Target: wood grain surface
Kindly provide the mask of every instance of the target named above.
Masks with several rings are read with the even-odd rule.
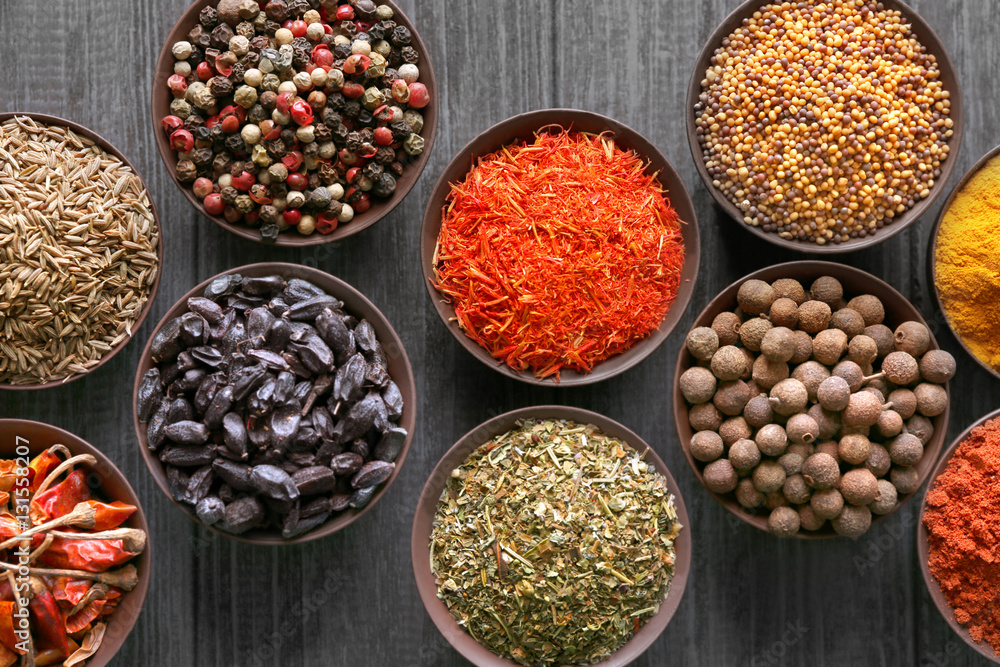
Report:
[[[42,420],[75,432],[107,453],[128,476],[143,502],[152,531],[154,577],[144,612],[114,664],[124,666],[391,665],[450,667],[468,664],[445,643],[418,601],[408,547],[413,508],[425,479],[442,453],[465,432],[495,414],[531,404],[564,403],[599,411],[637,431],[660,453],[681,485],[690,515],[696,557],[686,596],[668,629],[636,665],[900,665],[985,665],[953,634],[929,601],[915,557],[916,500],[859,540],[780,541],[734,520],[701,487],[684,461],[673,426],[668,394],[678,347],[694,315],[729,282],[768,264],[802,258],[756,239],[716,212],[695,171],[685,139],[684,92],[697,53],[716,24],[737,5],[737,0],[641,0],[597,3],[580,0],[399,0],[430,48],[442,91],[439,136],[424,176],[403,204],[378,225],[333,246],[302,250],[268,248],[229,235],[197,214],[172,183],[155,150],[149,104],[155,58],[173,22],[186,7],[184,0],[0,0],[0,110],[45,112],[75,120],[105,136],[134,162],[149,186],[162,218],[167,254],[158,300],[136,340],[98,372],[69,386],[38,393],[0,393],[0,416]],[[313,264],[355,285],[382,309],[401,336],[415,369],[420,396],[418,433],[401,475],[388,495],[364,520],[330,538],[299,547],[255,548],[212,535],[177,512],[154,484],[140,457],[130,418],[131,387],[139,353],[154,324],[190,286],[226,268],[267,259]],[[643,133],[678,167],[696,204],[703,245],[698,288],[685,319],[665,345],[635,369],[595,386],[570,390],[536,388],[503,378],[473,359],[448,334],[427,299],[418,264],[418,229],[430,187],[452,155],[479,132],[515,113],[552,106],[578,107],[610,115]],[[966,136],[949,189],[1000,137],[993,92],[1000,60],[993,0],[915,0],[912,4],[940,35],[958,67],[965,95]],[[934,306],[926,271],[928,235],[943,198],[916,226],[873,249],[833,258],[881,276],[913,300],[960,363],[949,434],[953,437],[978,417],[996,408],[998,383],[961,352]]]

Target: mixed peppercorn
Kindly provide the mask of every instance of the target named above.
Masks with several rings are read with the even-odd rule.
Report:
[[[300,234],[328,234],[370,208],[373,199],[391,198],[407,164],[423,152],[423,116],[419,111],[431,101],[427,87],[419,81],[418,53],[411,44],[411,30],[393,20],[393,8],[366,0],[339,2],[332,0],[221,0],[216,7],[206,6],[187,39],[171,46],[176,65],[167,83],[174,97],[161,124],[178,156],[175,175],[201,198],[207,213],[259,228],[263,240],[275,241],[280,232],[294,226]]]

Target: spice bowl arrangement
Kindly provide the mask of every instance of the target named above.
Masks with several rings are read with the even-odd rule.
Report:
[[[183,296],[158,324],[141,357],[135,381],[133,407],[135,430],[144,460],[161,490],[191,519],[227,537],[259,545],[279,545],[309,541],[333,534],[359,519],[386,494],[405,460],[416,426],[416,391],[412,369],[401,341],[384,315],[354,287],[324,272],[296,264],[262,263],[236,268],[208,279]]]
[[[323,3],[315,10],[310,3],[279,0],[256,4],[234,0],[199,0],[186,10],[168,35],[157,62],[152,95],[154,134],[162,161],[183,194],[205,217],[240,237],[281,246],[309,246],[333,242],[362,231],[388,215],[412,189],[427,163],[435,139],[440,101],[437,83],[428,51],[409,18],[390,0]]]
[[[619,122],[596,113],[569,109],[547,109],[516,115],[485,130],[455,155],[436,182],[426,207],[421,230],[421,263],[432,305],[449,331],[475,358],[504,375],[534,385],[565,386],[592,384],[623,372],[646,358],[665,340],[681,318],[694,291],[700,252],[698,227],[693,204],[677,171],[649,141]]]
[[[837,536],[857,537],[907,502],[929,476],[944,443],[950,408],[948,382],[955,373],[955,359],[939,347],[918,310],[890,285],[859,269],[831,262],[801,261],[777,265],[753,273],[727,287],[699,314],[680,351],[673,387],[673,415],[684,454],[699,480],[726,509],[749,524],[782,537],[813,539]]]
[[[979,160],[963,177],[946,201],[932,230],[928,256],[928,270],[937,305],[944,315],[950,329],[961,346],[980,366],[995,377],[1000,378],[1000,357],[995,344],[996,321],[1000,315],[1000,292],[996,278],[997,272],[996,264],[997,242],[991,226],[1000,200],[997,178],[1000,173],[1000,147],[996,147]]]
[[[31,614],[30,630],[36,642],[35,664],[67,664],[103,667],[111,663],[140,616],[151,578],[149,528],[140,502],[124,475],[102,452],[79,437],[51,425],[22,419],[0,419],[0,484],[6,504],[3,535],[12,562],[0,587],[7,590],[0,605],[0,615],[8,620],[8,628],[16,627],[15,611],[20,603],[9,584],[31,587],[31,600],[23,599]],[[30,492],[30,517],[22,517],[32,525],[32,546],[39,552],[22,582],[12,538],[22,533],[15,500]],[[0,639],[0,659],[11,665],[19,658],[10,634]]]
[[[1000,631],[995,609],[997,570],[990,528],[982,523],[995,521],[996,487],[995,480],[1000,468],[1000,410],[996,410],[975,422],[955,439],[942,455],[934,469],[922,502],[917,530],[917,552],[924,581],[935,606],[948,624],[970,647],[993,662],[1000,665]]]
[[[411,549],[414,572],[422,601],[436,626],[455,649],[478,667],[501,667],[522,664],[589,664],[620,667],[634,660],[657,639],[678,609],[691,567],[691,531],[685,507],[676,483],[658,455],[632,431],[607,417],[574,407],[539,406],[516,410],[490,419],[462,437],[440,460],[422,491],[414,520]]]
[[[153,202],[141,177],[126,157],[107,140],[75,122],[44,114],[0,112],[0,179],[5,180],[0,199],[0,235],[8,240],[0,249],[0,279],[7,289],[0,310],[4,331],[0,346],[0,390],[27,390],[51,388],[80,378],[106,364],[129,342],[148,315],[157,293],[163,259],[162,227]],[[45,200],[45,210],[30,202]]]
[[[697,171],[718,207],[741,226],[770,243],[800,252],[824,254],[849,252],[876,245],[909,227],[931,208],[955,168],[963,134],[963,109],[960,82],[946,48],[930,26],[912,8],[899,1],[829,4],[806,3],[779,15],[769,0],[747,0],[731,13],[712,34],[699,56],[687,89],[687,138]],[[802,29],[786,30],[786,21]]]

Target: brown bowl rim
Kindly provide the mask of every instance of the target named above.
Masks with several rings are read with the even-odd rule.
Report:
[[[435,310],[447,329],[459,343],[479,361],[503,375],[532,385],[558,387],[582,386],[599,382],[629,370],[650,355],[668,338],[687,310],[696,285],[700,260],[700,234],[694,205],[682,178],[671,162],[643,135],[622,123],[607,116],[589,111],[565,108],[546,108],[522,113],[503,120],[478,134],[455,155],[439,176],[427,201],[421,228],[420,255],[425,287]],[[681,229],[685,250],[685,258],[676,296],[658,328],[623,352],[596,364],[591,373],[564,370],[558,383],[553,377],[538,378],[530,371],[518,371],[492,357],[487,351],[466,335],[454,320],[454,310],[433,287],[433,257],[441,225],[441,210],[451,184],[464,178],[476,158],[499,149],[513,141],[531,138],[538,130],[555,125],[576,128],[583,126],[583,131],[611,131],[618,146],[632,150],[658,174],[658,179],[682,223]]]
[[[152,573],[152,544],[155,540],[150,532],[142,504],[127,478],[108,456],[80,437],[56,426],[32,420],[2,418],[0,422],[0,432],[30,430],[36,436],[52,441],[47,446],[58,443],[67,447],[73,455],[90,454],[97,460],[97,466],[88,469],[96,470],[98,475],[110,476],[125,492],[112,500],[121,500],[137,507],[136,513],[126,521],[125,525],[143,530],[148,535],[145,551],[130,562],[137,565],[138,583],[132,591],[123,594],[119,607],[111,615],[105,637],[99,650],[86,664],[90,667],[104,667],[108,665],[124,644],[141,614],[147,595]],[[42,451],[32,444],[32,456]]]
[[[821,245],[808,241],[790,240],[745,223],[743,213],[712,185],[712,179],[706,168],[697,135],[694,108],[700,97],[702,79],[716,48],[743,20],[765,5],[773,4],[774,0],[745,0],[724,19],[707,40],[698,57],[688,85],[685,113],[688,144],[698,175],[717,206],[740,227],[774,245],[804,253],[824,255],[853,252],[882,243],[911,226],[930,209],[941,194],[955,166],[961,149],[964,125],[964,111],[961,81],[950,55],[937,34],[920,14],[900,0],[881,0],[886,9],[899,11],[909,23],[911,31],[918,40],[936,58],[945,88],[950,94],[951,106],[950,117],[953,121],[953,136],[948,140],[949,154],[929,195],[871,236],[852,239],[846,242]]]
[[[919,310],[896,289],[878,277],[850,265],[820,260],[799,260],[770,266],[751,273],[733,282],[713,298],[692,322],[691,328],[710,325],[711,320],[724,304],[736,304],[736,294],[740,285],[747,280],[760,279],[770,283],[779,278],[794,278],[803,282],[824,275],[830,275],[841,280],[847,276],[856,281],[864,281],[878,288],[868,293],[880,292],[892,296],[900,309],[912,311],[915,321],[927,324]],[[679,350],[673,382],[673,411],[675,424],[681,447],[690,467],[705,490],[729,512],[743,521],[770,534],[766,516],[748,512],[736,501],[733,493],[720,495],[710,491],[705,486],[701,470],[690,452],[690,441],[693,431],[688,421],[689,409],[679,387],[680,375],[692,365],[686,348],[683,344]],[[951,408],[950,402],[943,413],[933,419],[934,433],[916,467],[921,471],[917,491],[901,497],[894,509],[887,514],[872,516],[872,526],[891,516],[918,493],[932,471],[944,444]],[[828,521],[819,532],[801,531],[795,534],[794,539],[813,540],[843,537],[834,532]],[[941,349],[929,327],[931,338],[930,349]],[[945,386],[951,399],[949,382]]]
[[[132,394],[131,412],[138,445],[145,463],[157,485],[171,503],[197,524],[226,538],[250,544],[266,546],[280,546],[304,543],[331,535],[347,527],[363,516],[383,498],[399,475],[414,437],[416,425],[417,397],[416,386],[411,364],[401,340],[385,315],[363,294],[349,283],[318,269],[298,264],[279,262],[262,262],[233,268],[212,276],[194,287],[179,299],[163,316],[150,336],[140,358],[136,372]],[[144,373],[152,367],[151,344],[157,332],[170,320],[187,311],[186,301],[189,297],[201,294],[211,281],[221,276],[235,273],[247,276],[259,276],[277,274],[309,280],[344,302],[350,313],[367,319],[371,322],[395,372],[389,372],[404,398],[404,412],[399,425],[408,431],[392,473],[363,508],[347,510],[331,518],[324,524],[292,539],[285,539],[273,530],[253,529],[237,536],[201,522],[191,507],[175,500],[167,484],[163,465],[147,445],[145,426],[138,420],[138,392]],[[393,349],[399,352],[393,359]]]
[[[437,596],[437,589],[430,566],[429,542],[433,517],[447,478],[453,469],[477,448],[493,437],[511,429],[516,421],[531,418],[567,419],[583,424],[592,424],[605,433],[623,440],[640,453],[647,452],[647,459],[666,480],[668,488],[673,495],[678,519],[684,527],[675,542],[675,570],[667,597],[656,614],[621,647],[606,659],[595,663],[595,667],[622,667],[637,658],[651,646],[665,629],[677,611],[685,591],[692,564],[692,545],[691,524],[680,489],[666,465],[653,448],[632,430],[618,422],[598,413],[570,406],[554,405],[540,405],[517,409],[491,418],[462,436],[442,457],[435,466],[421,492],[415,512],[411,540],[411,554],[414,574],[421,601],[435,625],[452,647],[478,667],[521,667],[516,663],[496,655],[459,627],[446,606]]]
[[[930,241],[928,245],[928,258],[927,265],[935,301],[949,328],[955,339],[964,351],[984,369],[994,377],[1000,378],[1000,370],[991,366],[981,359],[971,350],[955,328],[945,308],[937,282],[936,265],[936,257],[940,230],[945,216],[956,198],[972,178],[976,175],[991,161],[1000,155],[1000,146],[997,146],[984,155],[969,169],[951,192],[935,221],[930,234]]]
[[[99,147],[122,161],[140,181],[146,191],[151,213],[158,232],[157,252],[158,266],[157,274],[147,296],[147,300],[132,327],[132,333],[105,354],[93,367],[82,373],[76,373],[63,379],[41,383],[27,384],[15,384],[0,382],[0,390],[23,391],[46,389],[64,385],[91,374],[109,361],[132,340],[148,316],[158,291],[164,267],[164,236],[163,227],[150,188],[135,167],[122,152],[102,136],[80,124],[54,115],[31,112],[0,112],[0,125],[13,117],[26,117],[51,125],[59,125],[69,128],[74,132],[91,140]]]
[[[275,243],[262,241],[258,229],[242,223],[230,223],[222,216],[210,215],[189,186],[182,183],[177,179],[175,167],[178,160],[160,126],[161,119],[169,113],[170,96],[166,87],[166,79],[173,73],[172,44],[184,38],[193,26],[198,23],[198,14],[205,6],[217,4],[217,0],[196,0],[193,4],[184,12],[167,35],[156,62],[150,101],[153,132],[159,154],[167,173],[181,192],[200,214],[234,235],[268,246],[297,247],[318,246],[348,238],[373,225],[388,215],[402,202],[419,180],[426,166],[435,142],[441,101],[437,79],[430,53],[411,20],[398,6],[394,0],[378,0],[393,9],[396,22],[410,29],[412,37],[412,45],[420,55],[420,81],[424,83],[430,95],[431,103],[420,111],[424,117],[424,126],[421,134],[425,143],[424,150],[415,162],[408,164],[403,176],[397,180],[397,189],[388,201],[374,203],[368,211],[357,215],[348,223],[340,224],[334,232],[327,234],[315,233],[305,236],[289,230],[281,231]]]
[[[974,422],[959,435],[945,450],[932,472],[931,480],[926,489],[921,502],[916,536],[918,557],[923,580],[937,610],[954,632],[962,638],[966,644],[991,661],[1000,664],[1000,656],[987,645],[973,640],[967,629],[954,618],[953,609],[942,592],[939,584],[929,571],[929,535],[923,520],[927,504],[927,498],[938,478],[946,469],[958,447],[968,438],[972,430],[993,419],[1000,418],[1000,409],[997,409]]]

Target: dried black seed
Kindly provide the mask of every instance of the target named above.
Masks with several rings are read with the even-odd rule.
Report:
[[[145,372],[139,389],[137,399],[137,412],[139,420],[143,423],[147,422],[163,400],[163,389],[159,369],[154,367]]]
[[[225,505],[223,501],[216,496],[208,496],[203,498],[196,504],[196,514],[201,522],[209,526],[213,525],[222,520],[225,512]]]

